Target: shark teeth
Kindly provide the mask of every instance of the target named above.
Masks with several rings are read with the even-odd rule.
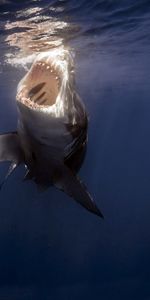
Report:
[[[48,63],[44,62],[38,62],[37,65],[38,66],[42,67],[42,71],[45,67],[45,71],[49,71],[49,72],[54,74],[56,80],[58,80],[60,84],[60,79],[58,75],[56,70],[49,65]]]

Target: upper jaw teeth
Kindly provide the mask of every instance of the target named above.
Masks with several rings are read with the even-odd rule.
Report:
[[[59,77],[57,73],[54,68],[53,68],[48,64],[44,62],[38,62],[37,65],[43,68],[45,68],[45,70],[48,70],[56,76],[55,79],[58,80],[59,80]]]

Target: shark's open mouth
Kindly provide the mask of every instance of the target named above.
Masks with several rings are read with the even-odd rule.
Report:
[[[59,48],[45,52],[41,52],[35,59],[30,69],[25,76],[19,83],[17,89],[17,94],[16,98],[18,107],[22,114],[22,110],[29,108],[29,112],[36,111],[50,115],[55,118],[64,118],[66,123],[77,124],[77,117],[80,113],[80,109],[77,110],[77,106],[75,106],[75,99],[79,98],[75,90],[74,70],[74,66],[71,53],[67,50],[63,48]],[[26,118],[30,118],[28,113]],[[78,99],[76,102],[80,102]]]
[[[54,105],[56,102],[56,100],[60,90],[60,76],[57,69],[49,62],[44,62],[44,60],[40,60],[42,61],[37,61],[32,67],[21,83],[21,88],[18,93],[17,96],[17,100],[21,102],[27,106],[32,108],[43,107],[47,106],[48,107]]]

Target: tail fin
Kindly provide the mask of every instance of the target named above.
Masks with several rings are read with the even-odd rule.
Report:
[[[64,165],[61,168],[57,169],[57,171],[53,179],[54,183],[55,186],[66,193],[67,194],[72,197],[81,205],[91,212],[101,217],[102,218],[104,218],[101,212],[94,202],[83,183],[70,171],[71,170]]]
[[[3,181],[1,182],[0,187],[0,189],[10,175],[15,169],[23,160],[23,152],[22,152],[20,144],[19,139],[17,132],[11,132],[13,133],[9,133],[0,135],[0,162],[7,161],[8,161],[11,163],[9,167],[8,171]]]

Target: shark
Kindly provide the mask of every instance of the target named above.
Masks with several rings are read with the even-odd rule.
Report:
[[[84,104],[76,91],[74,63],[73,58],[69,50],[65,49],[56,49],[45,52],[42,52],[37,55],[28,71],[18,84],[16,97],[16,101],[18,113],[18,125],[16,131],[3,134],[0,135],[0,162],[9,161],[10,163],[8,171],[1,185],[1,188],[10,174],[21,164],[24,164],[26,170],[24,180],[33,180],[42,191],[52,186],[54,186],[62,191],[72,198],[89,211],[102,218],[103,215],[88,191],[85,185],[79,178],[77,174],[85,157],[87,141],[88,118]]]

